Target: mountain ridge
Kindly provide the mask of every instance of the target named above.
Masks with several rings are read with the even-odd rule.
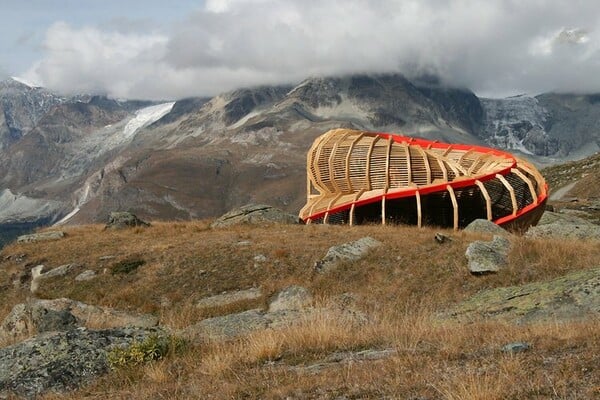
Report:
[[[0,119],[0,139],[4,138],[0,153],[0,189],[9,189],[25,201],[59,202],[60,206],[41,218],[56,221],[71,213],[70,224],[103,221],[111,210],[126,209],[148,218],[183,219],[213,217],[248,202],[268,203],[295,213],[303,205],[305,194],[305,153],[314,139],[327,130],[341,127],[392,132],[449,142],[470,143],[500,147],[546,163],[555,162],[551,157],[567,158],[571,155],[586,155],[599,146],[600,118],[594,118],[598,103],[593,96],[546,94],[538,96],[503,99],[480,99],[468,89],[447,87],[434,79],[410,80],[399,74],[361,75],[309,78],[296,85],[266,86],[234,90],[211,98],[191,98],[165,103],[117,100],[99,96],[82,95],[69,98],[54,95],[42,88],[32,88],[14,81],[0,84],[1,116],[18,115],[24,123],[10,125]],[[157,107],[151,121],[135,121],[140,115],[149,114],[148,107]],[[27,94],[41,96],[39,102],[27,108]],[[0,208],[0,224],[8,219]],[[135,129],[125,132],[138,122]],[[47,109],[35,105],[44,103]]]

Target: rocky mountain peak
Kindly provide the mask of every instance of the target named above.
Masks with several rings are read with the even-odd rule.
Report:
[[[29,86],[17,80],[11,78],[0,82],[0,149],[6,148],[11,143],[19,139],[37,124],[40,118],[42,118],[52,107],[65,101],[63,97],[54,94],[43,88]]]

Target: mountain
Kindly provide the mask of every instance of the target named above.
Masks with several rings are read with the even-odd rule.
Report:
[[[109,212],[118,209],[132,211],[147,219],[182,219],[214,217],[244,203],[255,202],[268,203],[295,213],[303,205],[306,194],[306,151],[317,136],[330,129],[341,127],[394,132],[451,142],[487,144],[519,152],[538,161],[576,157],[594,152],[599,142],[598,96],[545,94],[535,97],[522,96],[505,99],[480,99],[468,89],[448,87],[431,77],[410,80],[399,74],[310,78],[296,85],[268,86],[240,89],[210,98],[191,98],[173,102],[149,102],[116,100],[101,96],[84,95],[64,97],[11,80],[0,83],[0,189],[3,201],[0,205],[0,224],[36,221],[78,223],[104,221]]]
[[[0,151],[7,148],[11,144],[17,141],[26,133],[36,125],[40,118],[44,116],[52,107],[63,102],[65,99],[50,92],[42,88],[30,86],[14,79],[9,79],[0,82]]]
[[[549,156],[562,159],[579,158],[592,154],[600,149],[600,95],[584,95],[547,93],[533,97],[524,95],[501,99],[480,99],[484,110],[482,137],[492,146],[520,151],[526,154],[538,156]]]

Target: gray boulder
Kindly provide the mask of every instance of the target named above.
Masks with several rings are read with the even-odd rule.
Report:
[[[44,273],[45,265],[39,265],[31,269],[31,279],[32,277],[30,292],[35,293],[39,288],[40,284],[43,280],[55,277],[63,276],[67,274],[76,268],[80,268],[80,264],[66,264],[52,269]]]
[[[109,367],[107,355],[113,348],[130,346],[135,341],[142,341],[151,335],[162,335],[162,331],[155,328],[138,329],[130,328],[93,331],[81,328],[62,332],[46,333],[14,345],[0,349],[0,396],[16,395],[28,398],[34,398],[46,392],[62,392],[74,389],[108,371]]]
[[[0,338],[16,338],[21,336],[53,330],[63,330],[70,329],[76,326],[92,326],[115,327],[131,326],[146,327],[155,327],[158,323],[158,318],[148,314],[138,314],[90,305],[66,298],[61,298],[52,300],[40,299],[33,299],[27,303],[16,304],[0,325]]]
[[[284,289],[277,294],[269,304],[269,312],[272,312],[284,310],[301,310],[310,306],[313,300],[312,296],[308,290],[301,286],[293,285]]]
[[[476,241],[470,244],[467,249],[465,254],[468,260],[468,266],[471,273],[478,274],[493,272],[497,272],[501,268],[507,263],[508,252],[510,248],[510,241],[504,237],[495,235],[492,241],[487,242],[481,241]]]
[[[259,309],[253,309],[248,311],[205,319],[200,322],[185,329],[184,335],[196,341],[206,339],[218,339],[233,338],[247,334],[257,330],[264,329],[269,326],[270,321],[267,317],[265,312]]]
[[[469,232],[490,234],[495,235],[507,235],[510,233],[493,222],[485,219],[476,219],[467,225],[464,229],[464,231]]]
[[[509,343],[503,346],[502,346],[501,350],[502,352],[512,354],[524,352],[529,350],[531,346],[527,343],[523,342],[512,342],[514,343]]]
[[[16,241],[19,243],[28,243],[46,241],[58,240],[65,237],[65,233],[62,231],[51,231],[45,232],[38,233],[19,236]]]
[[[236,291],[217,295],[204,298],[198,301],[196,305],[199,308],[204,309],[216,307],[228,306],[239,302],[257,300],[263,295],[259,288],[251,288],[249,289]]]
[[[600,317],[600,267],[573,272],[561,277],[548,281],[535,282],[519,286],[505,287],[485,290],[462,302],[449,313],[452,317],[468,321],[485,318],[508,320],[517,323],[524,323],[540,321],[571,320],[587,320]]]
[[[147,227],[151,225],[144,221],[140,220],[137,216],[132,213],[128,212],[111,212],[109,216],[109,220],[104,229],[122,229],[141,226],[142,227]]]
[[[574,215],[566,214],[557,212],[549,211],[545,211],[539,221],[537,225],[538,226],[556,223],[577,224],[590,224],[590,222]]]
[[[291,224],[298,224],[298,217],[274,207],[268,205],[258,204],[249,204],[236,209],[232,210],[220,217],[211,224],[211,227],[216,228],[226,227],[234,225],[245,224],[263,224],[268,223]]]
[[[382,243],[371,237],[364,237],[356,241],[330,247],[324,258],[315,263],[315,270],[318,272],[327,272],[335,268],[340,263],[346,261],[356,261],[362,258],[373,249],[382,245]]]
[[[75,277],[75,281],[89,281],[95,278],[96,276],[96,272],[92,270],[86,270],[84,271]]]
[[[546,211],[543,215],[538,225],[528,229],[524,236],[535,238],[542,238],[546,237],[555,238],[586,239],[591,239],[600,240],[600,226],[592,223],[586,220],[573,215]]]

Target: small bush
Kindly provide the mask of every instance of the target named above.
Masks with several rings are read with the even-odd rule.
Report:
[[[123,348],[116,348],[109,352],[108,357],[109,366],[113,369],[136,366],[149,362],[161,359],[170,354],[179,352],[184,348],[184,343],[183,339],[171,336],[152,335],[140,342],[133,342],[129,347]]]
[[[136,270],[140,266],[145,264],[145,261],[140,259],[135,259],[133,260],[125,260],[117,263],[113,266],[111,270],[113,275],[118,274],[127,274]]]

